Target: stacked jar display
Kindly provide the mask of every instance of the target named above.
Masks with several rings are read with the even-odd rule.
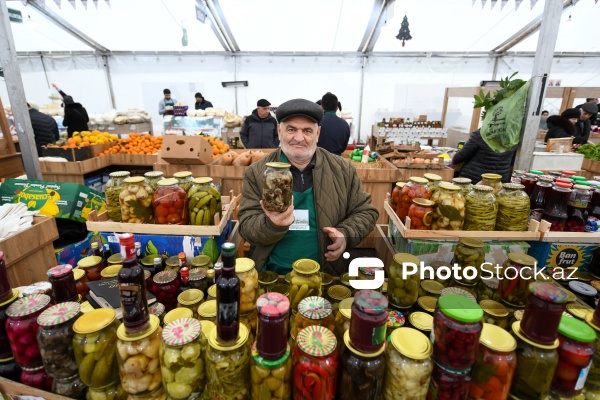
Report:
[[[568,207],[567,203],[571,193],[570,184],[565,182],[558,182],[558,180],[553,188],[543,213],[542,218],[551,223],[550,231],[564,231],[568,215]]]
[[[151,222],[153,218],[152,199],[154,192],[150,186],[145,181],[144,177],[130,177],[125,179],[123,188],[119,195],[119,199],[121,207],[121,212],[122,222],[129,223],[147,223]]]
[[[188,205],[191,225],[215,225],[215,215],[221,216],[222,206],[221,199],[221,195],[219,191],[212,182],[212,178],[208,177],[195,178],[187,193],[189,201]]]
[[[497,194],[498,210],[495,230],[502,231],[526,231],[528,227],[529,214],[530,208],[530,199],[524,190],[524,186],[520,184],[505,183],[501,191]]]
[[[545,208],[549,200],[551,192],[552,192],[553,180],[552,176],[546,175],[539,177],[534,189],[530,196],[530,207],[529,218],[530,220],[541,221],[543,214]]]
[[[316,325],[325,327],[332,331],[335,331],[335,317],[334,317],[331,303],[327,300],[318,296],[311,296],[304,299],[299,303],[297,312],[294,319],[293,330],[293,336],[296,337],[299,332],[306,327]]]
[[[534,269],[537,265],[537,260],[531,256],[521,253],[509,253],[506,260],[503,264],[499,275],[503,277],[498,287],[502,302],[510,307],[524,308],[528,294],[528,286],[535,281],[535,271]]]
[[[180,281],[175,270],[166,270],[158,273],[153,277],[154,284],[152,292],[156,297],[157,301],[163,304],[165,307],[166,313],[177,307],[177,297],[179,294]]]
[[[20,380],[21,369],[14,359],[6,328],[6,322],[8,318],[6,311],[17,299],[20,293],[18,289],[12,289],[10,297],[7,300],[0,304],[0,376],[16,381]]]
[[[117,171],[109,174],[109,179],[106,185],[105,192],[107,207],[107,212],[110,219],[116,222],[121,222],[121,211],[120,194],[125,184],[124,180],[130,176],[130,171]]]
[[[466,204],[465,221],[463,229],[471,231],[493,231],[495,228],[498,206],[497,200],[492,187],[483,185],[475,185],[470,193],[466,196],[465,200]]]
[[[290,276],[290,288],[289,297],[291,305],[291,309],[294,311],[298,311],[298,306],[301,300],[307,297],[314,296],[321,296],[322,278],[320,271],[320,266],[316,261],[309,259],[301,259],[294,262]]]
[[[401,192],[400,202],[397,207],[396,213],[403,224],[408,215],[409,209],[412,203],[412,200],[416,198],[430,199],[432,195],[431,189],[427,186],[428,180],[424,178],[416,177],[411,177],[408,183],[407,183],[402,187]]]
[[[461,193],[459,187],[448,183],[441,183],[437,191],[433,194],[431,198],[436,204],[431,226],[431,230],[462,230],[465,217],[465,200]]]
[[[414,305],[417,300],[419,291],[419,272],[409,275],[404,273],[406,263],[406,268],[415,266],[418,268],[420,261],[416,256],[406,253],[398,253],[394,255],[392,263],[389,268],[387,293],[389,304],[393,307],[399,309],[408,309]]]

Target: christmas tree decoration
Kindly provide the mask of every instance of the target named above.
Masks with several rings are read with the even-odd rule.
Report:
[[[412,38],[411,34],[410,36],[409,23],[406,14],[403,18],[399,32],[399,34],[395,37],[399,40],[402,40],[402,47],[406,46],[405,45],[405,41],[413,39]]]

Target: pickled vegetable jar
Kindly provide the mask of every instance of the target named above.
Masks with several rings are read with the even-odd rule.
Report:
[[[322,296],[326,296],[327,292],[333,281],[333,276],[327,273],[321,272],[322,281],[321,290]]]
[[[320,273],[320,266],[316,261],[309,259],[299,259],[292,266],[292,270],[290,274],[290,291],[289,296],[292,310],[297,311],[298,309],[298,305],[302,299],[312,296],[321,296],[322,277]]]
[[[436,203],[431,228],[433,230],[462,230],[465,217],[465,199],[460,193],[460,188],[454,185],[447,183],[441,183],[438,191],[430,198]]]
[[[23,384],[31,387],[46,391],[52,391],[53,379],[45,370],[43,366],[34,368],[23,368],[20,379]]]
[[[379,351],[385,344],[388,315],[388,301],[386,297],[379,292],[372,290],[360,290],[355,293],[354,300],[352,304],[352,316],[350,323],[349,335],[353,346],[358,351],[366,353],[373,353]]]
[[[515,321],[512,326],[512,331],[517,343],[516,351],[517,359],[517,365],[510,391],[510,394],[518,398],[537,399],[543,400],[548,396],[553,377],[559,361],[558,354],[556,349],[560,343],[557,339],[553,345],[542,345],[530,340],[523,335],[520,329],[520,321]]]
[[[286,343],[286,347],[282,357],[274,360],[269,360],[262,357],[257,349],[257,345],[255,342],[252,348],[251,367],[250,366],[252,384],[251,389],[251,399],[256,400],[269,399],[274,398],[284,400],[290,400],[291,396],[292,360],[290,346]]]
[[[469,394],[469,399],[477,400],[494,399],[507,399],[509,393],[517,362],[515,351],[517,344],[515,339],[505,330],[497,326],[484,323],[480,339],[476,360],[471,371],[472,380],[470,385]]]
[[[506,307],[494,300],[485,299],[480,301],[480,306],[484,312],[484,323],[498,326],[503,329],[508,330],[510,321],[509,311]]]
[[[418,297],[419,287],[419,276],[418,269],[420,261],[416,256],[406,253],[398,253],[394,255],[392,263],[389,267],[388,284],[387,293],[389,304],[394,307],[401,309],[407,309],[413,306]],[[417,268],[414,274],[408,276],[408,272],[412,271],[414,264]],[[402,277],[406,268],[406,277]],[[403,265],[407,263],[406,267]]]
[[[410,207],[408,213],[411,223],[411,229],[422,230],[430,230],[432,222],[433,216],[433,211],[435,203],[430,200],[419,198],[413,198],[413,203]]]
[[[392,195],[390,201],[390,206],[391,204],[393,210],[396,211],[401,201],[401,194],[402,188],[405,184],[405,182],[397,182],[394,186],[392,191]]]
[[[187,225],[189,220],[188,207],[188,198],[186,193],[182,188],[178,186],[176,179],[172,178],[170,179],[164,179],[158,182],[158,188],[154,193],[152,197],[152,205],[156,224],[164,224]]]
[[[497,196],[498,210],[495,229],[499,231],[526,231],[528,227],[530,204],[530,199],[523,189],[523,185],[517,184],[507,183],[503,185],[503,190],[499,192]]]
[[[203,268],[193,268],[190,270],[190,274],[188,283],[190,288],[201,290],[206,296],[208,290],[209,282],[206,274],[206,270]]]
[[[334,334],[326,328],[319,326],[310,326],[300,331],[296,339],[296,345],[293,351],[293,400],[332,400],[336,398],[336,390],[338,367],[338,356],[337,341]]]
[[[258,317],[258,323],[256,348],[261,358],[268,360],[279,360],[285,355],[287,347],[287,341],[289,328],[288,324],[289,318],[289,301],[287,297],[279,293],[270,292],[260,296],[257,301]]]
[[[259,296],[269,291],[271,287],[277,283],[279,278],[277,273],[273,271],[268,271],[264,270],[266,271],[262,271],[258,274],[259,290]]]
[[[467,237],[460,237],[455,249],[453,263],[459,267],[460,275],[462,279],[454,279],[466,284],[476,284],[479,280],[481,267],[485,260],[484,242],[477,238]],[[468,270],[467,267],[473,267]],[[471,276],[468,278],[465,276],[467,275]]]
[[[299,332],[306,327],[316,325],[325,327],[333,332],[335,329],[335,318],[332,311],[331,303],[327,300],[318,296],[312,296],[302,300],[299,305],[295,318],[294,330],[296,338]]]
[[[193,184],[187,193],[189,200],[188,205],[191,225],[215,225],[215,215],[221,216],[222,211],[221,194],[212,182],[212,178],[208,177],[195,178]]]
[[[181,171],[173,174],[173,178],[177,179],[177,184],[187,193],[191,187],[193,183],[194,179],[192,176],[192,172],[188,171]]]
[[[216,300],[207,300],[198,307],[198,315],[200,321],[207,320],[212,322],[216,322],[217,304]]]
[[[487,275],[484,275],[480,281],[477,286],[477,296],[476,296],[479,301],[488,300],[500,301],[501,297],[498,288],[499,284],[499,280],[495,277],[487,278]]]
[[[102,257],[98,256],[90,256],[80,259],[77,265],[79,269],[84,270],[88,280],[92,281],[101,280],[101,271],[106,267],[102,260]]]
[[[353,347],[350,338],[349,331],[346,331],[344,337],[346,349],[341,356],[339,368],[340,369],[337,394],[336,398],[341,400],[364,399],[382,399],[384,388],[384,380],[386,364],[385,354],[382,354],[386,347],[382,346],[378,351],[371,353],[364,353]]]
[[[177,298],[177,307],[184,307],[192,310],[193,314],[193,318],[198,318],[197,310],[199,306],[204,300],[204,294],[201,290],[197,289],[189,289],[180,293]]]
[[[405,327],[394,330],[391,335],[391,339],[386,351],[386,368],[384,388],[384,400],[399,400],[403,399],[422,400],[426,398],[433,366],[431,358],[432,348],[430,340],[423,334],[415,329]]]
[[[204,359],[207,347],[207,340],[204,335],[201,324],[198,320],[191,318],[180,318],[166,325],[162,333],[163,344],[160,348],[160,363],[163,385],[170,399],[182,400],[192,398],[198,398],[203,391],[206,381],[205,366]]]
[[[116,382],[116,383],[101,389],[89,388],[86,395],[86,400],[126,400],[127,396],[124,392],[121,386],[120,382]]]
[[[105,194],[107,206],[107,212],[110,219],[116,222],[121,222],[121,211],[120,194],[125,184],[124,180],[130,176],[130,171],[117,171],[109,174],[109,179],[105,188]]]
[[[339,352],[343,353],[343,338],[346,331],[350,329],[350,323],[352,312],[351,310],[354,299],[355,298],[351,297],[340,302],[338,310],[335,313],[335,326],[334,333],[339,344]]]
[[[292,174],[290,170],[291,165],[286,163],[278,162],[270,162],[266,164],[266,168],[263,174],[263,206],[267,211],[284,212],[292,203],[292,199],[293,181]]]
[[[10,359],[13,359],[13,355],[11,347],[6,329],[6,323],[8,316],[6,312],[10,305],[16,301],[20,293],[18,289],[13,289],[12,294],[10,298],[4,302],[0,304],[0,362]]]
[[[539,282],[534,282],[529,285],[529,293],[526,306],[520,326],[521,332],[530,339],[542,344],[549,345],[553,344],[557,338],[557,332],[561,319],[561,317],[565,310],[568,297],[565,291],[551,283]]]
[[[37,332],[39,328],[37,321],[38,316],[45,310],[50,307],[51,297],[38,293],[18,299],[11,304],[6,311],[8,318],[6,322],[6,330],[14,358],[21,368],[36,368],[42,366],[42,359],[39,346],[36,337]]]
[[[402,188],[400,202],[396,211],[397,215],[403,224],[408,215],[409,209],[412,204],[412,200],[415,198],[419,198],[430,199],[432,195],[431,189],[427,186],[428,180],[424,178],[416,177],[411,177],[408,183],[405,184]]]
[[[186,308],[176,308],[176,309],[169,311],[171,312],[166,313],[163,319],[163,325],[166,326],[172,322],[179,319],[189,318],[193,318],[193,313],[190,309]]]
[[[439,189],[439,185],[442,181],[442,177],[436,174],[430,173],[428,173],[423,176],[428,181],[427,186],[431,189],[432,193],[432,194]]]
[[[475,185],[470,193],[465,197],[466,205],[465,220],[463,228],[468,231],[492,231],[495,229],[498,206],[497,200],[491,187],[482,185]]]
[[[332,304],[332,308],[334,312],[338,310],[340,302],[345,299],[350,297],[352,293],[346,286],[340,285],[332,285],[327,291],[327,298],[330,302]]]
[[[146,223],[151,222],[153,217],[152,200],[154,192],[150,186],[146,183],[144,177],[129,177],[124,180],[125,184],[119,196],[119,200],[121,206],[122,222],[129,223]]]
[[[468,178],[459,177],[457,178],[453,178],[451,182],[451,183],[460,188],[460,193],[465,197],[472,191],[473,187],[472,180]]]
[[[253,260],[249,258],[236,258],[235,272],[240,280],[240,297],[239,312],[242,314],[256,310],[256,303],[258,296],[259,285],[258,284],[258,274],[255,268],[255,264]]]
[[[158,317],[162,326],[163,323],[163,318],[165,314],[165,308],[163,304],[158,302],[154,302],[153,304],[148,307],[148,312]]]
[[[482,176],[482,180],[476,184],[478,185],[482,185],[492,187],[494,195],[498,194],[502,189],[502,181],[501,183],[502,176],[498,174],[488,173],[487,173],[480,175]]]
[[[167,312],[177,307],[177,297],[179,294],[180,281],[175,270],[165,270],[156,274],[153,279],[154,281],[153,292],[156,297],[157,301],[163,304]]]
[[[509,253],[507,260],[503,263],[500,275],[504,278],[500,281],[499,290],[503,303],[519,308],[525,307],[529,284],[535,281],[534,267],[537,265],[537,260],[531,256],[521,253]]]
[[[446,400],[458,400],[467,399],[469,392],[471,377],[468,370],[462,371],[456,371],[449,369],[434,361],[434,366],[432,372],[426,399],[431,400],[443,399]]]
[[[158,182],[163,179],[164,179],[164,175],[163,172],[159,171],[149,171],[144,174],[144,176],[147,184],[151,187],[153,191],[156,191],[158,187]]]
[[[80,268],[74,268],[73,271],[76,289],[81,298],[84,299],[86,298],[89,292],[89,288],[86,284],[89,280],[86,275],[86,271]]]
[[[73,327],[75,334],[73,341],[73,347],[81,381],[90,388],[101,389],[119,382],[119,372],[116,358],[117,348],[117,330],[119,323],[114,310],[102,308],[87,313],[78,318]]]
[[[475,361],[482,325],[483,312],[481,308],[465,297],[453,294],[440,296],[434,315],[432,336],[433,348],[433,356],[436,361],[445,367],[455,370],[469,370]]]
[[[204,395],[211,399],[233,400],[250,398],[251,379],[250,378],[250,369],[251,347],[247,340],[249,332],[245,325],[240,324],[238,338],[236,342],[232,345],[226,346],[221,345],[217,337],[217,330],[215,329],[210,332],[208,340],[208,347],[206,357],[206,368],[207,382]]]
[[[85,398],[85,394],[88,388],[83,384],[77,373],[76,373],[70,377],[63,379],[54,379],[52,385],[52,392],[65,397],[77,399],[81,399]]]

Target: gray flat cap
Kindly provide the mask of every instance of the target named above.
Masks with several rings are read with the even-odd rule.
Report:
[[[595,114],[598,113],[598,108],[596,104],[591,102],[586,102],[588,103],[584,103],[581,107],[583,110],[584,111],[591,114]]]
[[[283,103],[277,108],[276,115],[278,122],[282,122],[286,119],[295,116],[303,116],[310,119],[319,124],[323,118],[323,111],[321,107],[312,101],[304,99],[293,99]]]

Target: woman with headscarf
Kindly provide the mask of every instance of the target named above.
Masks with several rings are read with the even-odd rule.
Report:
[[[555,115],[548,117],[547,121],[548,131],[546,134],[544,141],[547,143],[548,139],[565,138],[571,137],[575,135],[575,125],[577,122],[580,115],[580,110],[575,108],[564,110],[561,115]]]
[[[90,130],[88,126],[89,118],[86,109],[79,103],[75,103],[71,96],[66,95],[63,99],[64,105],[64,113],[63,126],[67,127],[68,138],[72,137],[73,133]]]

